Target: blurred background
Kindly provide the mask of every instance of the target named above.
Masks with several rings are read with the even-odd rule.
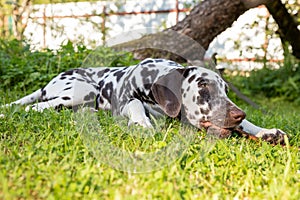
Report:
[[[131,31],[136,29],[149,28],[160,31],[174,25],[185,17],[196,4],[201,3],[201,0],[145,0],[141,1],[137,0],[105,1],[86,1],[74,2],[71,0],[1,0],[0,16],[1,38],[9,38],[14,37],[18,39],[25,40],[30,44],[30,48],[34,50],[38,50],[47,48],[52,49],[57,49],[68,41],[77,44],[82,44],[90,48],[94,48],[100,45],[106,44],[107,40],[124,32]],[[278,68],[278,62],[282,62],[283,58],[283,51],[282,44],[279,37],[276,33],[277,25],[265,6],[260,6],[246,12],[229,28],[221,34],[216,37],[208,49],[206,57],[209,57],[216,52],[222,61],[230,62],[230,66],[237,67],[244,70],[251,70],[255,68],[262,68],[264,64],[260,61],[268,61],[273,67]],[[297,14],[299,10],[299,3],[295,0],[285,0],[284,2],[292,15],[299,20]],[[18,18],[17,23],[19,24],[14,24],[14,18]]]

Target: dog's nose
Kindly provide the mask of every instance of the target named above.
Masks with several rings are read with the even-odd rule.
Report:
[[[246,115],[245,112],[242,111],[242,110],[235,108],[237,109],[233,109],[229,111],[229,119],[231,120],[228,120],[232,122],[230,123],[237,124],[241,123],[244,118],[245,120]]]

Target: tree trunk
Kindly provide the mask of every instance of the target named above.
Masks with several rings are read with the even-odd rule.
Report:
[[[15,38],[16,38],[19,40],[23,40],[23,34],[27,26],[30,13],[29,14],[29,9],[31,4],[31,0],[22,0],[21,4],[19,1],[19,0],[13,3],[12,17],[13,15],[13,30]]]
[[[237,18],[250,8],[254,8],[265,3],[279,26],[280,34],[292,45],[294,55],[298,58],[300,58],[299,52],[300,46],[300,32],[297,28],[297,22],[291,22],[291,17],[280,0],[205,0],[194,7],[188,16],[174,26],[160,33],[147,35],[139,39],[115,46],[118,49],[134,51],[137,58],[154,57],[162,57],[169,58],[175,61],[188,61],[203,60],[205,52],[215,37],[231,26],[233,22],[237,20]]]
[[[300,32],[298,28],[296,27],[298,26],[297,22],[288,12],[285,6],[279,1],[270,0],[265,4],[271,14],[278,25],[279,26],[279,30],[277,32],[283,42],[287,42],[291,45],[292,49],[292,52],[294,56],[300,59]]]

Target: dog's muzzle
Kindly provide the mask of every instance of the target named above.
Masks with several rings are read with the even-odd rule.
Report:
[[[240,124],[245,118],[246,116],[245,112],[234,106],[230,106],[226,113],[225,118],[221,124],[214,123],[213,121],[201,121],[200,123],[201,127],[205,128],[207,130],[207,134],[219,137],[220,138],[226,138],[230,136],[234,128]]]

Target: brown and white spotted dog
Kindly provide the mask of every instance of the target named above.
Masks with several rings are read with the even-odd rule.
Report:
[[[137,65],[133,66],[118,68],[83,68],[73,69],[60,74],[49,82],[45,87],[38,90],[33,93],[7,105],[18,104],[33,104],[26,107],[26,111],[31,110],[42,111],[48,108],[70,107],[74,108],[83,105],[89,105],[96,109],[110,110],[117,115],[126,116],[129,120],[129,124],[136,124],[145,127],[152,127],[148,113],[154,116],[166,115],[173,118],[180,117],[199,129],[203,128],[207,129],[209,134],[217,135],[222,138],[229,136],[232,130],[237,127],[250,134],[270,141],[275,140],[282,143],[285,133],[278,129],[265,129],[254,125],[245,119],[246,114],[231,101],[227,96],[227,85],[218,74],[205,68],[192,66],[188,67],[184,67],[170,60],[158,59],[145,59]]]

